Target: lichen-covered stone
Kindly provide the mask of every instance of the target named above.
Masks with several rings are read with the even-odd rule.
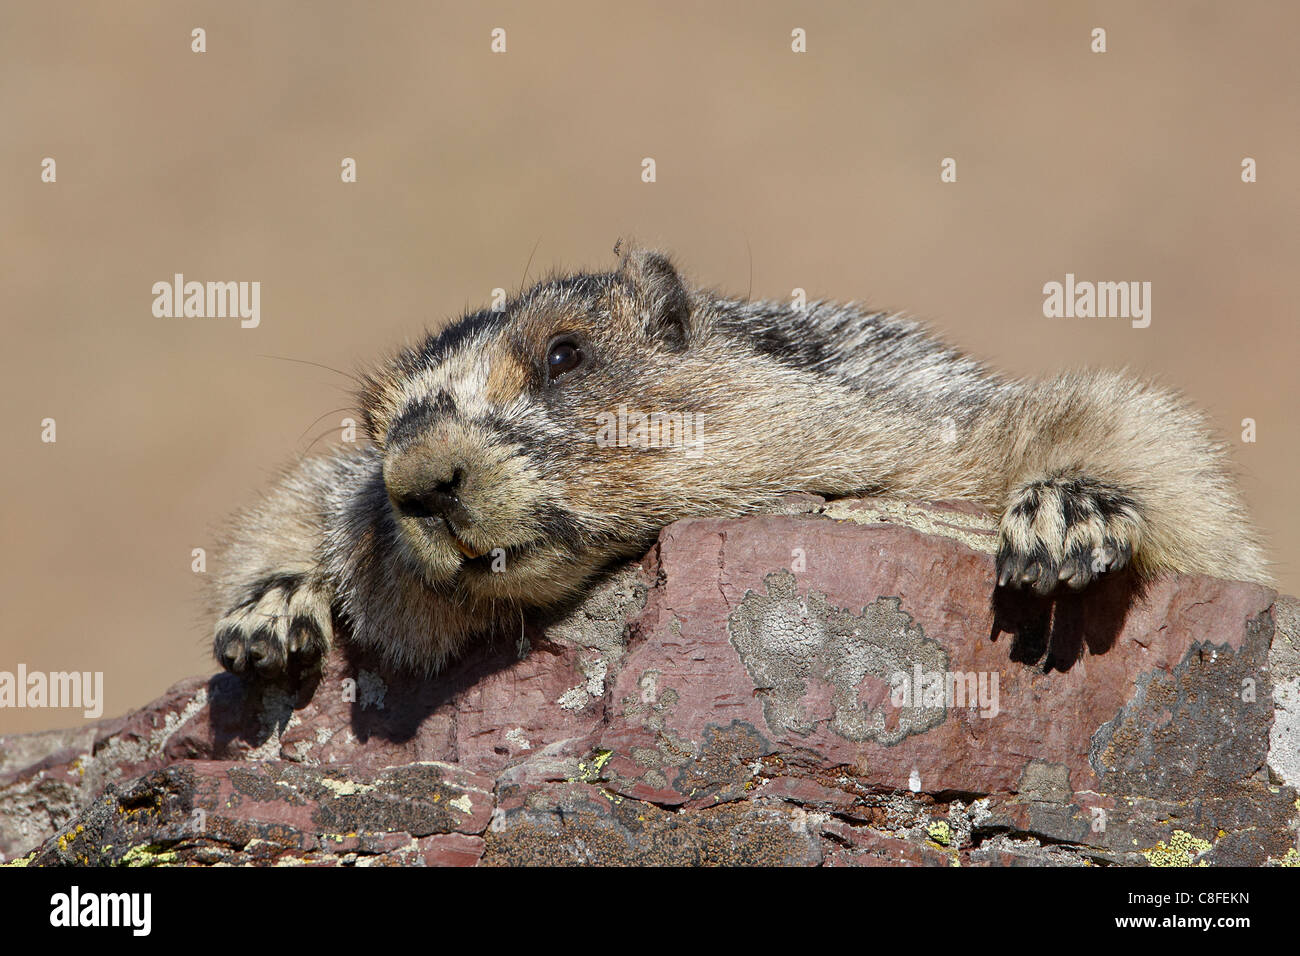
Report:
[[[668,527],[647,559],[616,573],[563,620],[529,622],[521,639],[483,646],[435,680],[387,672],[367,655],[337,649],[307,687],[248,686],[227,675],[183,682],[141,711],[71,731],[0,739],[0,855],[29,865],[90,864],[137,866],[227,863],[269,865],[766,864],[880,865],[1295,865],[1300,751],[1295,731],[1300,668],[1297,603],[1260,587],[1193,576],[1164,577],[1140,589],[1123,577],[1054,601],[992,592],[994,525],[969,505],[824,501],[804,494],[776,513],[735,521],[690,520]]]

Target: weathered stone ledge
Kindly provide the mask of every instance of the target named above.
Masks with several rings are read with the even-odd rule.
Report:
[[[1296,602],[1260,587],[1195,576],[1165,577],[1138,594],[1126,578],[1053,602],[993,593],[992,522],[968,506],[874,501],[831,503],[803,495],[777,513],[737,521],[689,520],[670,526],[651,555],[607,580],[574,614],[528,634],[531,650],[485,646],[436,681],[385,673],[370,659],[335,651],[312,688],[247,687],[228,675],[186,680],[140,711],[69,731],[0,738],[0,854],[27,864],[261,863],[298,864],[740,863],[909,865],[1296,864],[1300,770],[1300,634]],[[893,706],[892,681],[919,673],[972,675],[980,705]]]

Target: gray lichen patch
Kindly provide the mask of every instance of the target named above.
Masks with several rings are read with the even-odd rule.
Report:
[[[946,717],[945,706],[891,706],[888,687],[901,676],[909,679],[918,665],[924,673],[946,673],[949,659],[940,644],[928,638],[895,597],[880,597],[856,614],[830,604],[824,594],[814,591],[799,595],[793,573],[782,570],[765,577],[765,595],[750,590],[728,620],[728,635],[752,678],[769,726],[775,731],[792,731],[806,736],[827,720],[831,731],[853,741],[871,740],[890,745],[939,725]],[[864,684],[874,687],[876,701],[863,700]],[[817,703],[829,697],[829,715]]]
[[[610,669],[616,669],[626,648],[626,625],[646,604],[648,589],[643,573],[635,567],[626,567],[602,580],[577,609],[547,627],[546,633],[549,640],[598,651],[606,660]]]
[[[547,627],[547,638],[553,641],[582,648],[578,661],[583,680],[561,696],[557,703],[566,710],[579,711],[604,696],[606,676],[618,668],[626,651],[626,622],[645,606],[648,588],[641,572],[633,566],[621,570],[602,582],[578,609]]]
[[[1300,602],[1288,597],[1278,597],[1273,608],[1275,630],[1269,653],[1269,663],[1273,681],[1274,720],[1270,730],[1268,764],[1277,779],[1293,787],[1300,787]]]

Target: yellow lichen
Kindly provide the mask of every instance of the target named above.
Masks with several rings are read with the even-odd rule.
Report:
[[[337,797],[350,796],[375,790],[375,785],[360,783],[349,780],[344,780],[322,777],[319,782]]]
[[[940,820],[934,823],[928,828],[927,832],[931,840],[941,846],[946,847],[950,844],[952,837],[952,831],[950,825],[945,821]]]
[[[120,861],[121,865],[129,867],[145,867],[176,864],[179,860],[179,855],[174,852],[162,850],[159,844],[145,844],[132,847],[124,854]]]
[[[1213,847],[1209,842],[1195,837],[1185,831],[1175,829],[1167,846],[1163,841],[1159,841],[1155,847],[1142,851],[1150,866],[1173,867],[1206,866],[1204,861],[1196,862],[1196,858]]]
[[[78,824],[72,831],[60,835],[57,840],[60,851],[67,853],[69,845],[80,833],[84,831],[84,825]]]
[[[462,794],[462,796],[448,801],[449,805],[467,815],[472,814],[473,808],[473,804],[469,794]]]
[[[594,783],[599,780],[603,767],[613,755],[613,751],[607,750],[597,750],[595,758],[590,765],[581,761],[576,765],[580,776],[576,778],[570,778],[568,782],[572,783],[579,782]]]

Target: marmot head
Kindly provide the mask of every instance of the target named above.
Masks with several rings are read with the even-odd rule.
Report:
[[[720,388],[719,362],[728,361],[710,337],[707,298],[690,291],[664,254],[636,249],[624,252],[617,271],[553,278],[539,283],[495,311],[475,311],[368,373],[360,399],[368,434],[382,452],[384,481],[403,554],[434,589],[454,588],[468,597],[536,605],[554,604],[576,594],[589,576],[614,558],[634,556],[648,547],[661,527],[684,514],[713,513],[734,495],[717,465],[713,428],[724,427],[738,388]]]

